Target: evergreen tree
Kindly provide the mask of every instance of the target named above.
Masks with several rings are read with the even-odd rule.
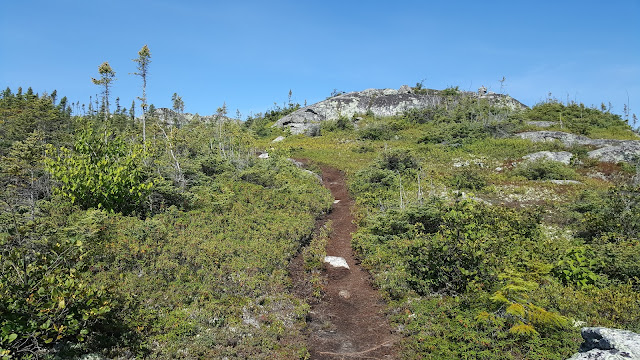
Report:
[[[179,113],[185,112],[184,111],[184,103],[181,97],[176,93],[174,93],[172,97],[173,110]]]
[[[138,58],[132,60],[137,63],[137,70],[139,71],[133,74],[140,76],[142,80],[142,97],[138,97],[141,102],[142,112],[143,134],[143,147],[146,152],[146,120],[145,118],[147,106],[146,91],[146,87],[148,72],[148,68],[151,61],[151,54],[149,49],[147,45],[144,45],[138,53]]]
[[[131,108],[129,110],[129,114],[132,122],[135,121],[135,100],[132,100]]]
[[[109,117],[109,95],[111,83],[115,80],[115,72],[108,63],[109,62],[104,62],[99,66],[98,71],[100,75],[100,79],[92,78],[92,82],[103,87],[103,102],[105,110],[105,122],[107,122]]]

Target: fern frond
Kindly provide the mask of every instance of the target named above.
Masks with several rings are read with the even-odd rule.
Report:
[[[520,322],[509,329],[509,333],[517,336],[528,337],[532,337],[538,335],[538,332],[536,331],[532,325]]]
[[[506,313],[511,315],[516,316],[523,318],[525,317],[525,310],[524,306],[518,303],[513,303],[507,307],[506,312]]]

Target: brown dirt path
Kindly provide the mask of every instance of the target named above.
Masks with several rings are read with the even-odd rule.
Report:
[[[323,220],[331,220],[333,230],[326,249],[327,255],[344,257],[351,269],[337,268],[324,264],[328,280],[325,289],[325,294],[320,302],[312,306],[308,320],[308,346],[312,359],[328,360],[343,359],[395,359],[397,336],[393,334],[383,312],[385,306],[378,292],[372,287],[370,275],[359,266],[351,247],[351,234],[357,230],[351,211],[354,202],[348,194],[343,173],[332,167],[322,167],[322,175],[324,186],[330,190],[334,198],[340,202],[333,204],[333,209]],[[301,277],[296,275],[296,263],[301,264],[299,259],[292,261],[292,276],[295,284]]]

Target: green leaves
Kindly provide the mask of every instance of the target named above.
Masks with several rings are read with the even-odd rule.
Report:
[[[87,273],[88,265],[82,260],[88,255],[81,239],[91,236],[93,226],[103,226],[91,223],[102,218],[89,215],[75,220],[79,222],[53,232],[44,241],[37,244],[38,251],[34,251],[27,246],[15,246],[3,249],[3,266],[12,270],[0,272],[0,342],[0,347],[18,356],[29,350],[25,346],[25,342],[17,339],[28,339],[28,344],[35,344],[39,347],[47,347],[72,339],[83,341],[79,336],[85,335],[106,317],[112,310],[114,304],[109,294],[92,281]],[[34,239],[37,234],[29,234]]]
[[[95,134],[91,128],[86,128],[76,136],[76,140],[73,151],[64,147],[57,149],[49,147],[45,161],[47,171],[59,182],[59,187],[55,190],[73,203],[85,208],[103,208],[110,211],[128,213],[138,209],[153,185],[151,181],[147,180],[142,168],[142,148],[137,144],[126,143],[123,138],[109,133],[102,135]]]
[[[558,261],[553,271],[554,275],[566,284],[575,285],[581,288],[586,288],[594,286],[600,278],[595,272],[598,268],[602,267],[603,263],[597,259],[595,253],[589,248],[584,246],[571,249],[564,255]]]

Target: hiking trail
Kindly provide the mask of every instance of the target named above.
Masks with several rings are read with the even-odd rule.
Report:
[[[396,359],[396,350],[395,346],[398,336],[393,334],[384,314],[385,305],[379,293],[372,287],[370,274],[362,269],[354,256],[351,244],[352,233],[357,230],[351,210],[354,202],[348,194],[343,173],[335,168],[322,166],[323,185],[329,189],[336,201],[331,211],[315,225],[320,228],[326,221],[332,220],[332,230],[326,249],[326,255],[341,257],[345,259],[350,269],[335,268],[325,262],[324,267],[328,281],[324,289],[325,293],[320,301],[312,305],[308,320],[308,347],[312,360],[359,359]],[[304,280],[301,255],[292,261],[291,272],[295,289],[305,285],[296,283]]]

